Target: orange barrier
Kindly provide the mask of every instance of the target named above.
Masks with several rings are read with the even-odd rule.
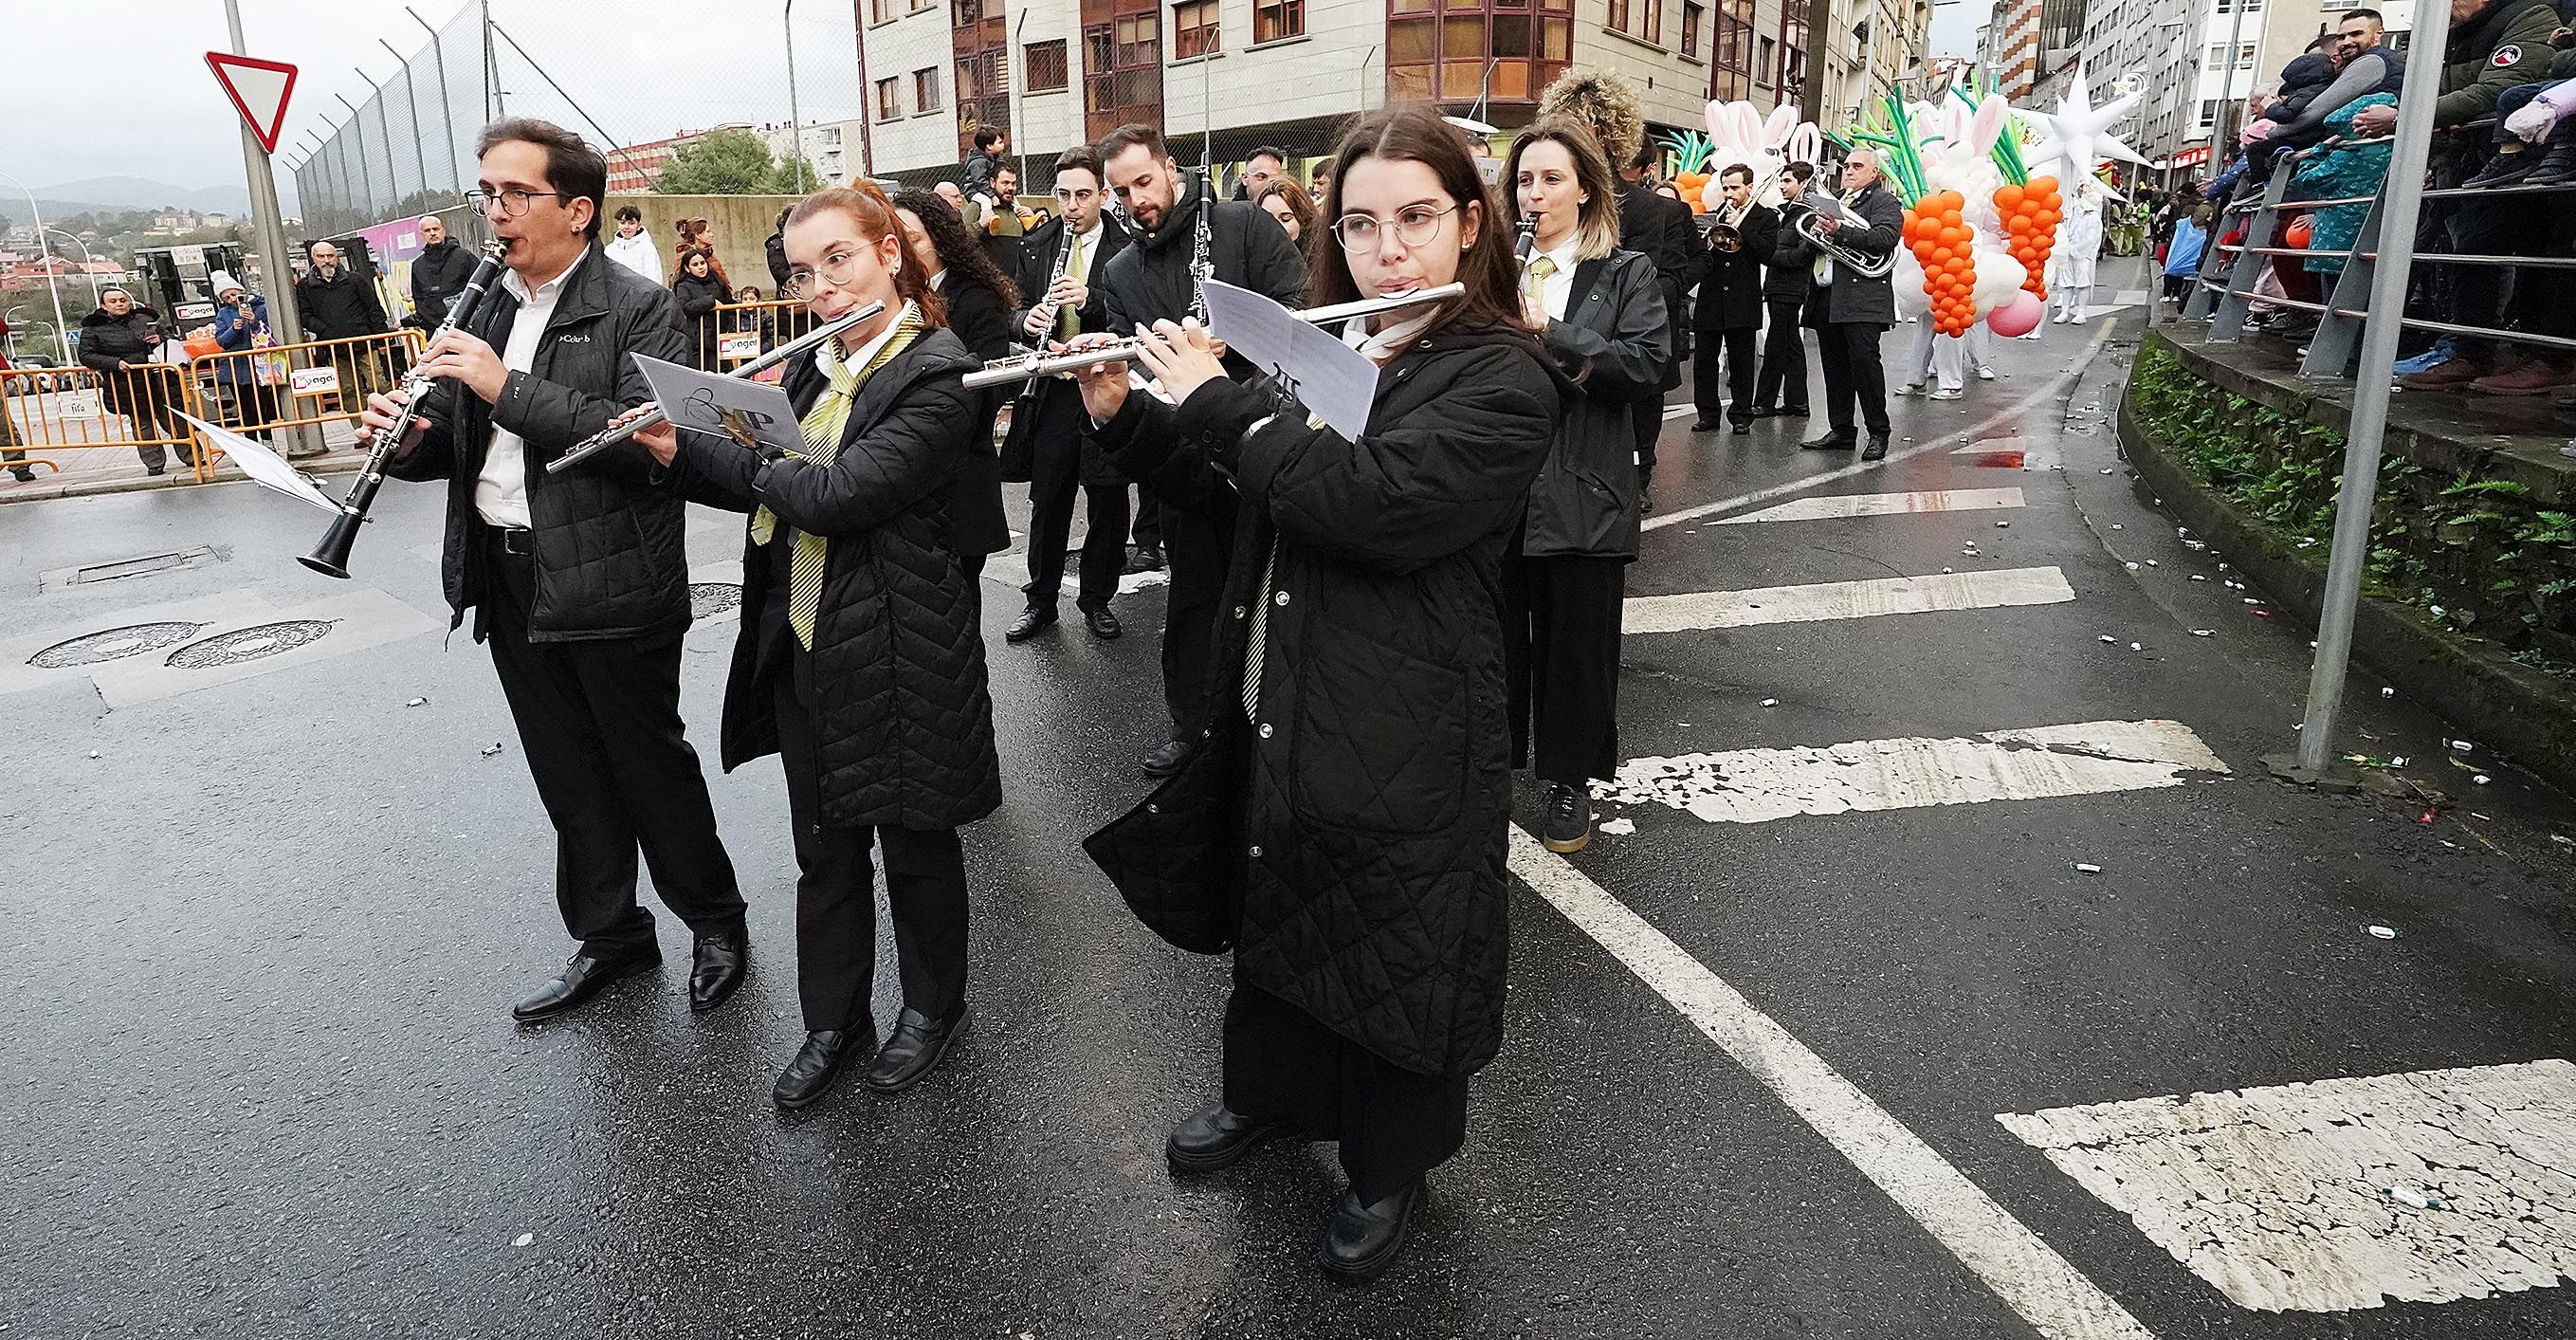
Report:
[[[785,342],[793,341],[809,331],[817,323],[802,300],[787,299],[742,303],[718,304],[713,310],[719,325],[717,352],[720,370],[730,370]],[[764,373],[762,380],[774,380],[773,376]]]
[[[424,337],[417,331],[406,329],[351,337],[204,355],[190,361],[190,413],[208,422],[266,441],[275,429],[355,422],[368,394],[394,389],[424,346]],[[210,479],[216,452],[201,458],[199,479]]]
[[[0,371],[0,468],[60,473],[69,453],[112,449],[135,452],[146,466],[164,463],[173,451],[186,463],[193,450],[193,433],[173,411],[189,408],[187,369],[174,364],[128,365],[108,374],[85,368],[18,368]]]

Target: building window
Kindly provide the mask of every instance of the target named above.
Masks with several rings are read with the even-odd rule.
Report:
[[[1064,90],[1069,84],[1066,44],[1063,39],[1029,44],[1024,49],[1025,88],[1031,93]]]
[[[936,111],[941,107],[938,71],[936,67],[913,71],[913,87],[916,113],[926,113]]]
[[[1757,84],[1766,89],[1773,87],[1772,81],[1775,77],[1777,68],[1777,43],[1773,37],[1765,35],[1757,38],[1757,56],[1753,67]]]
[[[1157,0],[1082,0],[1086,138],[1097,141],[1119,126],[1130,122],[1159,123],[1162,116],[1160,9]]]
[[[934,0],[909,0],[907,13],[918,13],[933,8]]]
[[[1254,43],[1259,44],[1305,35],[1305,0],[1254,0]]]
[[[1808,38],[1803,5],[1793,3],[1784,6],[1779,39],[1780,52],[1778,86],[1783,96],[1802,90],[1807,68],[1806,46]]]
[[[1631,15],[1631,0],[1608,0],[1607,25],[1611,28],[1624,33],[1630,31]]]
[[[890,21],[894,16],[891,9],[891,0],[870,0],[870,20],[872,24],[880,24]]]
[[[1173,6],[1175,37],[1174,59],[1183,60],[1216,53],[1220,48],[1218,0],[1179,0]]]
[[[1730,101],[1749,99],[1751,86],[1769,79],[1771,39],[1762,38],[1760,63],[1755,62],[1755,41],[1753,33],[1754,0],[1718,0],[1717,24],[1712,49],[1711,99]]]
[[[1389,0],[1387,55],[1387,97],[1471,103],[1482,95],[1492,102],[1528,104],[1570,61],[1573,0],[1444,0],[1445,10],[1432,14],[1433,0]]]
[[[1661,45],[1663,40],[1663,18],[1664,0],[1637,0],[1643,12],[1643,29],[1640,35],[1648,42]]]
[[[902,115],[898,77],[887,77],[875,81],[876,107],[876,116],[879,121],[895,120]]]
[[[2215,124],[2219,103],[2219,99],[2201,99],[2198,104],[2197,129],[2203,132],[2210,130]]]
[[[1684,0],[1682,11],[1682,53],[1685,57],[1696,58],[1700,55],[1700,47],[1704,24],[1705,7],[1694,0]]]

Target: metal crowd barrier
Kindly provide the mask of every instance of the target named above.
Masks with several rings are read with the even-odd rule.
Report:
[[[2319,317],[2298,370],[2303,378],[2342,379],[2354,375],[2377,260],[2388,182],[2367,197],[2303,198],[2289,195],[2296,163],[2355,142],[2332,141],[2280,156],[2262,194],[2232,200],[2215,221],[2181,319],[2208,322],[2208,344],[2236,343],[2244,340],[2254,302],[2304,311]],[[2322,303],[2260,293],[2254,288],[2275,257],[2341,257],[2347,260]],[[2368,207],[2350,248],[2314,249],[2280,245],[2285,213],[2357,205]],[[2458,323],[2402,312],[2394,317],[2410,329],[2558,350],[2576,350],[2576,339],[2508,328]],[[2517,256],[2449,252],[2418,246],[2413,257],[2417,265],[2500,266],[2531,270],[2576,268],[2576,257],[2537,254]],[[2576,183],[2554,185],[2424,189],[2419,198],[2428,201],[2463,199],[2500,200],[2576,192]],[[2234,217],[2248,220],[2242,242],[2223,245]],[[2457,128],[2471,132],[2492,127],[2490,121]]]
[[[277,428],[354,424],[368,395],[394,388],[420,352],[425,338],[417,331],[408,329],[259,349],[229,350],[191,360],[192,415],[234,431],[266,441]],[[200,478],[210,478],[214,461],[201,456]]]
[[[0,372],[0,468],[61,472],[65,453],[111,449],[136,452],[146,463],[175,451],[185,463],[193,433],[172,411],[188,408],[187,369],[179,365],[155,363],[123,367],[110,374],[86,368],[16,368]]]
[[[719,303],[713,310],[718,324],[717,353],[720,370],[731,370],[780,344],[799,338],[813,327],[815,319],[801,300],[780,299],[743,303]]]

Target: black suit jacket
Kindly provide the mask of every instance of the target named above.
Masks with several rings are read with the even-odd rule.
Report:
[[[992,437],[1002,391],[987,389],[973,393],[975,430],[970,439],[967,463],[958,473],[950,491],[949,525],[954,552],[966,558],[987,555],[1009,548],[1009,531],[1001,491],[1001,467]],[[947,309],[947,327],[977,359],[987,361],[1010,354],[1010,315],[998,293],[951,270],[940,292]]]
[[[1708,247],[1708,268],[1701,281],[1693,314],[1693,330],[1704,332],[1757,328],[1762,324],[1766,277],[1764,263],[1775,251],[1780,215],[1769,206],[1758,204],[1749,209],[1738,226],[1741,248],[1731,253]]]

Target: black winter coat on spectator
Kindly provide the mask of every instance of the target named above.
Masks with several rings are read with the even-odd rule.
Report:
[[[472,636],[484,638],[485,529],[473,499],[496,423],[523,437],[536,575],[529,640],[533,642],[629,638],[685,629],[691,618],[681,498],[660,485],[650,454],[632,443],[600,453],[561,473],[548,473],[543,465],[605,427],[610,418],[650,398],[650,387],[628,354],[685,362],[689,346],[668,291],[612,260],[594,243],[568,273],[529,372],[509,372],[500,400],[490,405],[455,381],[437,381],[422,414],[431,427],[387,472],[400,479],[448,481],[442,584],[456,625],[470,606],[478,611]],[[519,311],[517,301],[498,287],[467,328],[495,349],[505,347]]]
[[[148,429],[160,416],[170,395],[179,386],[178,379],[140,371],[126,372],[126,364],[148,364],[161,337],[155,309],[136,303],[121,317],[112,317],[103,309],[95,309],[82,320],[78,348],[80,364],[98,373],[104,407],[115,413],[138,416],[137,429]]]
[[[953,829],[981,818],[999,806],[1000,786],[983,644],[949,534],[949,494],[970,453],[991,450],[974,436],[972,393],[959,379],[979,364],[949,331],[927,331],[861,384],[833,464],[816,465],[782,453],[754,453],[713,435],[686,432],[671,477],[688,498],[741,513],[768,506],[780,524],[772,545],[789,544],[788,527],[829,540],[812,652],[824,822],[836,828],[883,824],[919,830]],[[765,638],[768,604],[790,598],[776,578],[786,552],[746,542],[740,625],[723,707],[721,761],[728,772],[778,749],[772,676],[792,673]],[[783,384],[800,415],[811,409],[827,383],[810,358],[786,364]]]
[[[1455,330],[1424,338],[1383,366],[1367,427],[1356,445],[1291,411],[1245,432],[1275,407],[1262,394],[1227,380],[1202,384],[1177,409],[1135,394],[1099,435],[1121,471],[1174,491],[1196,491],[1181,476],[1229,472],[1241,493],[1228,586],[1219,608],[1207,740],[1144,801],[1084,844],[1145,924],[1180,948],[1207,954],[1234,949],[1236,978],[1284,1000],[1388,1062],[1419,1074],[1461,1076],[1480,1070],[1500,1049],[1508,949],[1505,869],[1510,789],[1499,594],[1501,555],[1552,434],[1560,383],[1524,332]],[[1243,698],[1251,607],[1275,543],[1256,727],[1246,721]]]
[[[413,262],[410,270],[412,313],[404,323],[426,331],[434,330],[446,317],[450,304],[465,286],[477,263],[476,255],[452,239],[426,249]]]
[[[684,272],[672,284],[672,292],[681,314],[691,330],[696,359],[695,366],[705,371],[722,371],[717,357],[718,337],[722,321],[715,308],[730,297],[722,281],[711,276],[703,279]]]
[[[318,269],[295,282],[298,309],[307,337],[316,340],[344,338],[381,333],[389,328],[373,282],[354,273],[344,264],[333,279],[324,282]]]

